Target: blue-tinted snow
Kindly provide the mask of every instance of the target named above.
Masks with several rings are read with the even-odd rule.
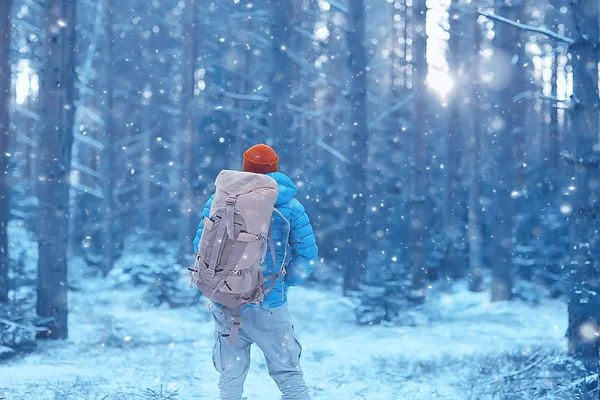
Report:
[[[357,326],[354,322],[354,306],[350,300],[341,297],[339,287],[328,291],[301,287],[289,292],[290,309],[304,349],[302,358],[307,382],[315,400],[352,399],[390,400],[405,399],[439,399],[464,400],[468,398],[485,399],[494,378],[481,371],[481,361],[496,357],[501,361],[508,354],[536,352],[540,348],[549,353],[565,351],[566,307],[560,300],[545,300],[537,307],[519,301],[489,303],[489,293],[471,293],[458,283],[451,292],[435,294],[420,311],[411,313],[412,326]],[[212,366],[213,326],[204,303],[185,308],[151,307],[144,301],[144,288],[122,287],[112,279],[86,278],[80,272],[84,267],[79,259],[71,261],[71,278],[80,290],[70,293],[70,329],[68,341],[39,341],[39,348],[27,357],[14,359],[0,367],[0,397],[4,394],[10,399],[137,399],[147,389],[171,391],[179,390],[178,399],[217,399],[217,374]],[[269,377],[260,351],[253,347],[251,369],[245,386],[249,400],[279,400],[277,388]],[[31,237],[20,227],[13,223],[10,236],[24,242],[11,245],[32,246]],[[181,287],[193,294],[182,277]]]

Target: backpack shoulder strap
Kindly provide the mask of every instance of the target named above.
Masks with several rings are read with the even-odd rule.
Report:
[[[276,207],[275,208],[274,206],[273,211],[278,214],[288,227],[288,228],[291,227],[290,223]]]
[[[276,259],[274,242],[272,232],[272,226],[269,226],[268,235],[269,246],[274,268],[277,266]],[[273,274],[265,278],[265,282],[272,278],[272,281],[269,287],[265,289],[265,295],[269,293],[274,287],[277,279],[281,274],[276,272],[273,273]]]
[[[287,248],[284,252],[282,263],[278,271],[277,272],[277,268],[274,273],[266,278],[264,279],[267,280],[272,279],[271,285],[265,290],[265,295],[269,293],[274,287],[278,278],[282,277],[285,273],[286,260],[287,256]],[[272,232],[272,224],[269,228],[268,237],[271,255],[273,262],[274,268],[278,267],[277,266],[276,259],[274,242]],[[273,208],[273,211],[279,215],[284,222],[288,227],[288,235],[290,228],[290,223],[277,208]],[[284,296],[284,291],[283,280],[282,283],[282,300]]]

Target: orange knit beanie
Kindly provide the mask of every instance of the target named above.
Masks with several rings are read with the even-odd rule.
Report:
[[[249,172],[265,174],[278,171],[278,165],[279,157],[270,146],[263,144],[258,144],[251,147],[244,153],[243,168],[244,172]]]

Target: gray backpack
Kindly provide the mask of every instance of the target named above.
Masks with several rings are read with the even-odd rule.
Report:
[[[289,224],[274,206],[278,196],[278,183],[267,175],[227,170],[222,170],[215,181],[216,191],[212,204],[209,217],[204,219],[204,227],[198,247],[198,251],[194,256],[194,267],[191,275],[192,281],[209,300],[222,305],[227,320],[228,310],[232,310],[233,317],[229,345],[235,342],[241,322],[240,307],[249,304],[261,304],[266,296],[273,288],[278,278],[285,274],[285,256],[279,271],[267,277],[263,277],[262,268],[269,242],[274,267],[276,266],[275,249],[271,229],[272,212],[277,212],[285,223]],[[265,287],[269,280],[271,285]]]

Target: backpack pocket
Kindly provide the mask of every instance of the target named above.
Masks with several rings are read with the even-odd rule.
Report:
[[[221,220],[215,216],[210,218],[204,217],[204,228],[202,232],[201,238],[199,243],[198,254],[202,260],[208,262],[210,259],[212,251],[216,238],[216,233]]]
[[[223,293],[236,294],[245,294],[253,291],[254,288],[258,286],[259,276],[259,267],[242,270],[233,271],[223,282],[221,290]]]

